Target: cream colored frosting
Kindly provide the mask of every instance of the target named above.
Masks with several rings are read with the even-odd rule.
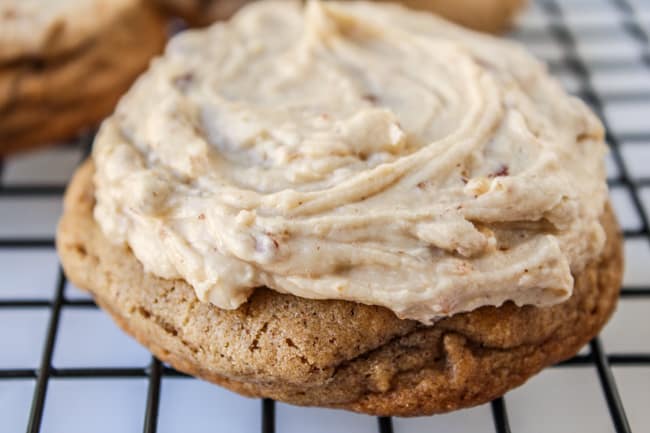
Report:
[[[564,301],[572,294],[573,276],[600,253],[605,237],[599,221],[607,195],[603,159],[603,126],[581,101],[566,94],[541,64],[514,43],[467,31],[437,18],[391,5],[356,2],[296,3],[267,1],[249,5],[230,22],[178,35],[121,102],[115,114],[103,124],[94,147],[96,198],[95,216],[106,235],[115,242],[127,242],[147,271],[164,278],[182,278],[193,286],[199,299],[226,309],[238,308],[258,285],[306,298],[347,300],[388,307],[399,316],[426,322],[486,305],[500,305],[505,301],[542,306]]]
[[[110,23],[121,13],[137,4],[141,0],[0,0],[0,61],[10,61],[22,57],[45,56],[75,48],[97,34],[99,30]]]

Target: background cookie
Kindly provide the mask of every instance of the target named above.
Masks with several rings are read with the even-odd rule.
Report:
[[[508,29],[512,24],[516,14],[525,4],[526,0],[400,0],[400,2],[409,7],[414,9],[431,11],[459,24],[477,30],[495,33],[502,32]],[[381,1],[392,1],[390,0],[378,0]]]
[[[525,4],[525,0],[377,0],[399,2],[411,8],[433,12],[467,27],[486,32],[502,32],[510,27],[515,15]],[[218,20],[227,19],[238,9],[250,0],[156,0],[169,11],[182,17],[193,25],[206,25]]]
[[[162,360],[181,370],[250,396],[265,396],[295,404],[337,407],[374,414],[411,416],[443,412],[486,402],[521,384],[540,369],[574,354],[598,332],[614,309],[620,285],[622,270],[621,242],[617,224],[609,207],[602,218],[607,234],[607,243],[600,259],[589,264],[575,279],[574,293],[570,300],[549,308],[519,307],[507,304],[499,308],[487,307],[439,321],[433,326],[426,327],[413,321],[399,320],[389,310],[349,302],[308,300],[261,289],[238,310],[226,311],[197,300],[191,287],[181,280],[164,280],[144,273],[140,264],[128,248],[113,245],[102,234],[93,218],[94,195],[92,183],[93,165],[87,162],[77,173],[67,193],[64,214],[58,230],[57,245],[66,273],[75,284],[92,292],[98,304],[108,311],[122,328],[136,338]]]
[[[0,60],[0,155],[42,144],[68,138],[85,127],[94,125],[110,112],[121,95],[147,66],[151,58],[162,50],[166,39],[166,22],[154,9],[138,0],[120,0],[113,2],[102,0],[87,0],[71,6],[69,2],[53,2],[50,8],[37,7],[27,2],[22,4],[11,2],[0,7]],[[82,15],[92,13],[93,19]]]

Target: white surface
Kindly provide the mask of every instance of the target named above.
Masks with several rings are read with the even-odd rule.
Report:
[[[627,366],[625,367],[615,367],[613,370],[615,379],[618,384],[621,396],[632,431],[642,433],[649,431],[650,419],[650,415],[649,411],[650,403],[650,367],[643,367]]]
[[[628,230],[636,230],[641,228],[641,220],[638,213],[635,208],[629,191],[623,187],[614,187],[610,189],[610,199],[614,208],[620,224],[623,229]]]
[[[31,379],[14,380],[0,381],[0,409],[1,431],[9,433],[14,432],[21,432],[25,431],[29,414],[35,381]]]
[[[260,431],[261,421],[261,401],[245,398],[233,393],[205,382],[194,379],[182,378],[164,378],[161,385],[161,397],[159,411],[158,433],[202,433],[214,431],[250,433],[256,433]]]
[[[377,418],[338,410],[314,408],[306,408],[277,403],[276,408],[276,431],[284,433],[328,433],[332,432],[343,433],[377,433]]]
[[[584,39],[578,38],[577,43],[578,52],[586,62],[605,61],[609,62],[624,61],[640,61],[641,55],[641,49],[636,45],[624,40],[608,39],[595,42],[594,41],[584,42]]]
[[[402,418],[395,418],[393,421],[395,433],[432,433],[436,432],[453,433],[464,433],[468,432],[477,433],[493,433],[495,432],[490,405],[486,404],[481,406],[447,414],[430,417]]]
[[[650,128],[648,121],[648,113],[650,113],[650,101],[645,101],[641,102],[614,102],[605,104],[605,114],[609,121],[609,126],[617,133],[642,133],[647,132]]]
[[[624,143],[621,149],[622,154],[626,162],[626,166],[630,175],[634,178],[650,178],[650,143]]]
[[[645,211],[648,216],[650,217],[650,187],[645,187],[647,188],[642,188],[640,194],[642,204]]]
[[[42,197],[4,197],[0,198],[0,237],[6,237],[10,238],[23,237],[36,238],[45,236],[48,237],[53,237],[55,232],[57,222],[62,209],[61,199],[59,197],[47,196]]]
[[[612,156],[611,152],[607,154],[605,159],[607,175],[608,179],[614,179],[618,177],[620,172],[620,171],[614,160],[613,156]]]
[[[564,55],[564,51],[560,45],[556,43],[553,39],[546,39],[538,41],[530,41],[526,43],[527,49],[539,59],[548,62],[554,61],[556,62],[561,60]]]
[[[66,281],[64,292],[66,299],[71,300],[92,300],[92,296],[86,291],[82,290],[77,287],[70,281]]]
[[[144,367],[150,362],[150,354],[130,337],[121,331],[108,315],[96,308],[80,307],[69,307],[63,309],[60,320],[59,329],[52,364],[57,367]]]
[[[41,433],[138,433],[142,431],[146,396],[146,381],[142,379],[50,379],[43,417]]]
[[[602,92],[622,92],[635,93],[641,91],[650,92],[650,75],[644,67],[636,68],[630,71],[628,70],[622,71],[618,70],[596,70],[592,75],[592,83],[597,91]]]
[[[647,240],[642,238],[626,239],[624,246],[625,268],[624,270],[623,285],[627,287],[633,287],[648,286],[650,282],[650,246]]]
[[[513,432],[539,433],[560,432],[612,433],[614,430],[598,380],[595,368],[568,367],[547,369],[530,380],[522,387],[510,392],[506,397],[506,402]]]
[[[559,80],[563,87],[570,93],[574,95],[583,90],[581,82],[575,74],[569,71],[562,70],[555,73],[555,75]]]
[[[620,15],[616,9],[611,6],[611,3],[604,1],[599,2],[592,0],[579,4],[572,4],[569,2],[565,5],[564,14],[567,22],[573,29],[588,26],[615,26],[620,20]],[[562,4],[564,0],[559,0]]]
[[[527,11],[519,17],[519,27],[523,29],[540,30],[547,30],[549,21],[547,16],[541,9],[538,5],[533,3],[529,7]]]
[[[650,299],[637,299],[625,298],[620,300],[617,310],[614,315],[601,334],[604,347],[607,353],[650,353]],[[650,400],[648,402],[650,406]]]
[[[0,249],[0,272],[3,282],[0,291],[0,300],[5,299],[51,299],[54,295],[57,283],[58,267],[58,260],[55,250],[50,248],[23,249],[13,248],[11,249]]]
[[[49,318],[49,310],[44,308],[24,309],[0,309],[0,369],[35,368],[39,366]]]
[[[37,152],[22,154],[10,159],[4,168],[3,175],[3,181],[5,185],[11,185],[16,184],[20,185],[43,184],[47,185],[52,184],[65,184],[68,180],[72,171],[79,161],[81,156],[80,150],[76,148],[62,148],[47,149]]]

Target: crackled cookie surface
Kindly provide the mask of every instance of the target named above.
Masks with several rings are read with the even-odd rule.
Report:
[[[600,220],[606,199],[603,130],[599,121],[580,100],[567,95],[539,62],[514,43],[470,32],[442,20],[393,5],[358,2],[259,2],[245,8],[229,22],[174,37],[165,53],[133,87],[101,129],[94,148],[96,198],[95,217],[109,240],[128,244],[146,271],[166,279],[184,279],[193,287],[199,299],[230,310],[239,307],[259,285],[305,298],[346,300],[387,307],[401,317],[425,322],[509,300],[519,305],[547,306],[567,300],[573,291],[574,275],[599,256],[606,238]]]

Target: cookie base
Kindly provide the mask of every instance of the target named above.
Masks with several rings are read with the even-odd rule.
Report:
[[[399,319],[387,309],[343,301],[310,300],[277,293],[267,289],[258,289],[248,302],[235,311],[225,311],[197,300],[191,287],[181,280],[165,280],[146,273],[128,246],[111,244],[104,236],[92,216],[94,201],[92,163],[86,163],[75,176],[66,195],[65,208],[57,233],[57,246],[66,274],[79,287],[89,290],[101,307],[111,314],[120,327],[152,351],[158,358],[179,370],[215,383],[247,396],[266,397],[294,404],[333,407],[382,416],[418,416],[444,412],[485,403],[520,385],[543,368],[572,356],[600,330],[615,309],[622,276],[622,241],[613,212],[608,206],[602,218],[608,239],[602,255],[576,276],[573,296],[564,303],[547,308],[519,307],[509,302],[500,307],[485,307],[442,320],[431,326]]]

